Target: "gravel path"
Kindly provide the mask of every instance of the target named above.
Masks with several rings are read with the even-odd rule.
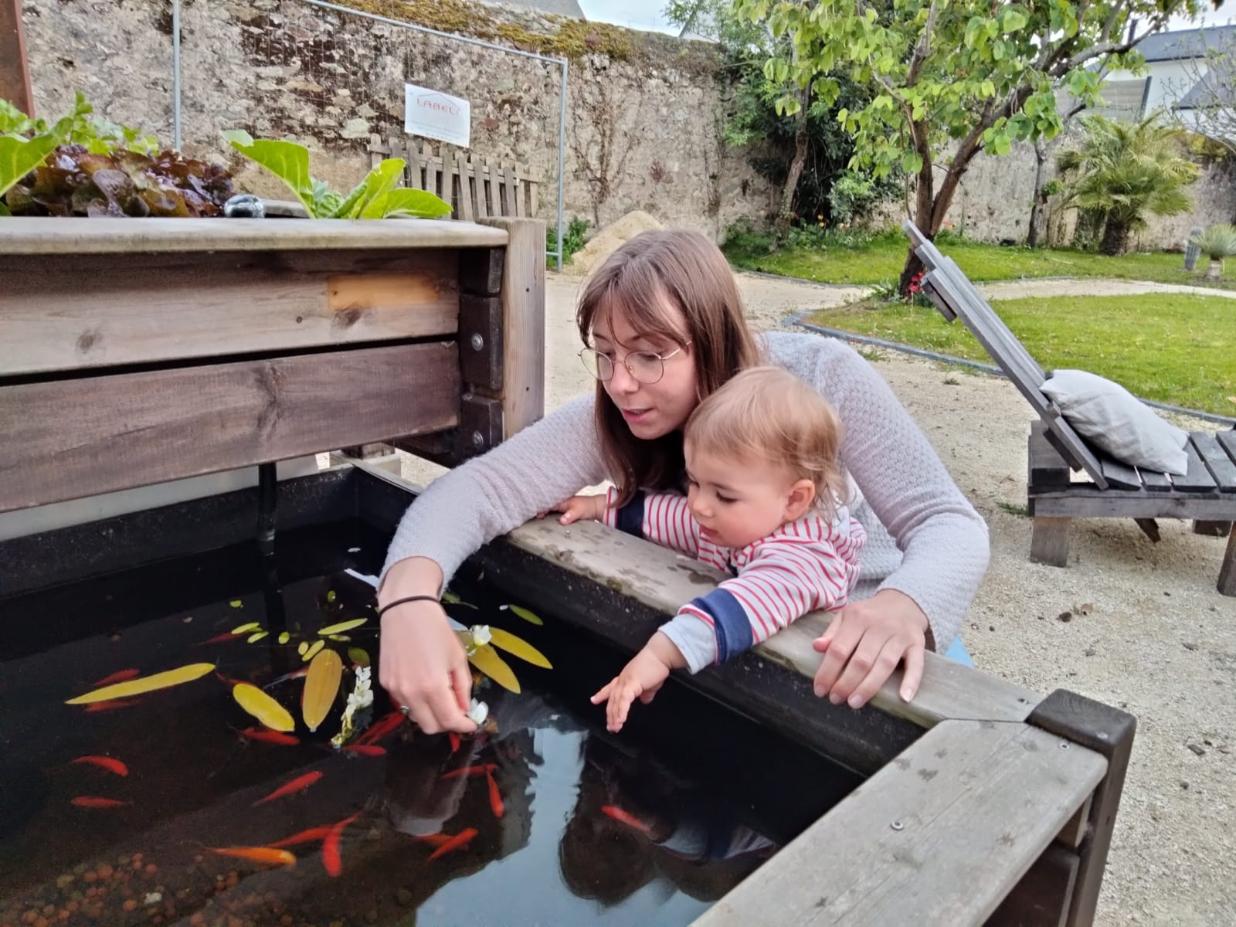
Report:
[[[945,367],[892,352],[872,354],[878,369],[921,425],[959,485],[989,522],[993,550],[992,565],[974,604],[963,636],[981,669],[1045,694],[1061,686],[1125,708],[1138,717],[1139,727],[1100,904],[1098,924],[1230,925],[1236,922],[1236,815],[1236,730],[1236,600],[1217,595],[1215,584],[1225,540],[1191,534],[1189,523],[1161,520],[1162,541],[1153,545],[1130,520],[1079,520],[1073,524],[1070,567],[1062,569],[1029,563],[1030,521],[1024,515],[1026,442],[1032,411],[1007,380]],[[574,326],[574,303],[580,280],[550,273],[547,282],[547,409],[592,387],[575,355],[580,345]],[[863,287],[828,286],[746,273],[738,275],[753,326],[761,330],[779,326],[794,312],[849,303],[865,294]],[[1192,292],[1233,297],[1235,293],[1191,287],[1112,280],[1035,280],[983,286],[992,298],[1044,295]],[[424,482],[438,471],[408,460],[404,475]],[[1177,419],[1182,426],[1205,429],[1206,423]]]

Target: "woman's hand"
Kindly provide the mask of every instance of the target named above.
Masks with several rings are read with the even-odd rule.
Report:
[[[824,634],[813,642],[814,650],[825,654],[813,681],[816,696],[828,696],[834,705],[845,701],[853,708],[860,708],[870,700],[904,659],[905,668],[900,690],[901,699],[909,702],[916,694],[922,677],[925,651],[930,628],[926,615],[910,597],[896,590],[884,588],[869,599],[847,605],[836,615]]]
[[[449,731],[469,734],[477,727],[466,715],[470,702],[471,675],[464,649],[448,623],[442,605],[431,601],[418,601],[395,606],[383,614],[381,621],[379,680],[394,701],[427,734]],[[436,594],[441,586],[442,572],[435,562],[424,558],[414,558],[394,564],[388,572],[379,594],[379,605],[410,595]]]
[[[575,495],[553,506],[545,512],[539,513],[539,518],[551,511],[563,513],[559,520],[561,524],[568,525],[577,521],[586,520],[602,521],[605,516],[607,497],[604,493],[594,495]]]

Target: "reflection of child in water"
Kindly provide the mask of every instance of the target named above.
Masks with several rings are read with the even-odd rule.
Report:
[[[629,763],[615,752],[604,757],[610,768],[603,768],[597,761],[604,746],[592,738],[585,742],[578,801],[559,845],[559,860],[564,881],[575,895],[611,905],[617,904],[660,875],[691,896],[705,901],[722,897],[775,850],[777,845],[717,807],[706,808],[692,797],[691,783],[669,785],[670,777],[659,771],[631,770],[625,775],[618,770]],[[656,794],[645,794],[654,782],[662,786]],[[628,791],[619,783],[619,779],[632,784]]]

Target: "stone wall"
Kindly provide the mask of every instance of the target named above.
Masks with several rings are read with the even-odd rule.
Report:
[[[404,82],[418,83],[471,100],[473,154],[524,165],[542,181],[541,215],[551,219],[555,207],[559,113],[559,70],[556,65],[288,0],[182,0],[182,144],[187,152],[228,159],[238,170],[241,184],[262,194],[281,189],[226,148],[218,133],[225,128],[245,128],[255,136],[298,140],[312,149],[312,173],[340,188],[352,185],[370,168],[370,136],[402,135]],[[449,2],[424,7],[383,0],[380,13],[413,17],[421,9],[478,16],[476,31],[489,40],[509,37],[570,55],[566,133],[565,212],[601,226],[633,209],[644,209],[665,223],[696,227],[718,238],[737,218],[761,218],[771,205],[770,191],[739,152],[727,151],[719,138],[725,103],[717,50],[706,44],[512,10]],[[172,137],[171,17],[168,0],[23,0],[36,109],[45,116],[63,112],[80,88],[110,120],[151,128],[169,143]]]

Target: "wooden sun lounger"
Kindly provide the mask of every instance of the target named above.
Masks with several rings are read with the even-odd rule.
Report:
[[[1236,532],[1231,531],[1236,515],[1236,428],[1216,433],[1193,432],[1188,440],[1188,474],[1177,476],[1130,467],[1105,456],[1076,432],[1041,388],[1048,376],[960,269],[909,221],[903,226],[919,259],[924,263],[923,290],[948,321],[962,320],[1038,414],[1028,440],[1028,509],[1033,518],[1031,561],[1067,566],[1069,524],[1075,517],[1131,517],[1153,541],[1159,540],[1156,517],[1193,519],[1196,532],[1218,536],[1230,535],[1217,583],[1219,593],[1236,597]],[[1071,470],[1088,478],[1073,480]]]

